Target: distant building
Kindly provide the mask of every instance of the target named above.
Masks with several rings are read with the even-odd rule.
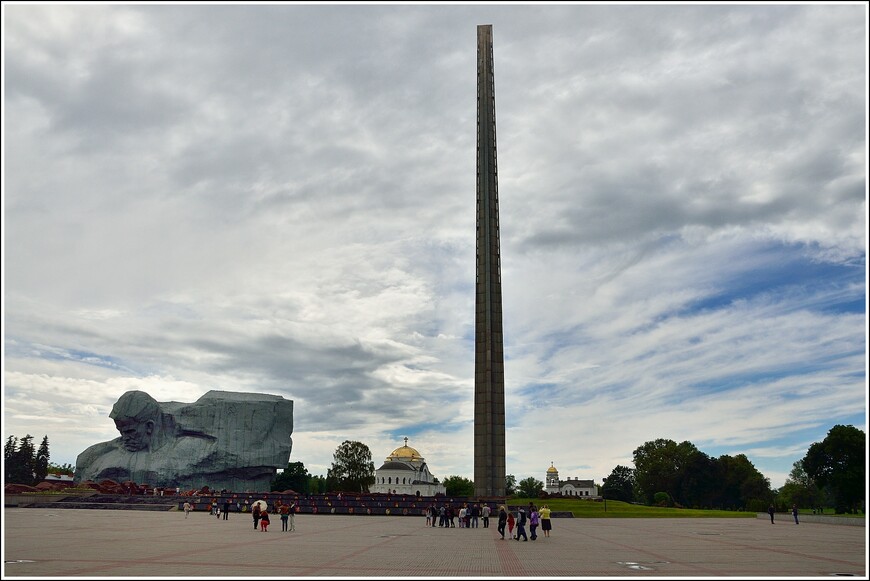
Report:
[[[551,467],[547,469],[544,491],[550,494],[560,494],[563,496],[595,498],[599,497],[599,487],[595,485],[593,480],[581,480],[577,478],[568,477],[567,480],[560,480],[558,471],[551,461]]]
[[[45,478],[37,485],[37,488],[42,488],[47,487],[51,489],[62,489],[72,487],[74,484],[74,477],[66,474],[47,474]]]
[[[407,445],[408,438],[404,438],[405,445],[394,450],[386,459],[383,465],[375,471],[375,484],[369,487],[369,491],[373,493],[387,493],[432,496],[446,493],[444,485],[435,482],[435,478],[430,472],[424,459],[417,450]]]

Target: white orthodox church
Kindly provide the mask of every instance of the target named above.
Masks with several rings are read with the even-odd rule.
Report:
[[[430,472],[424,459],[417,450],[407,445],[408,438],[406,436],[404,446],[396,449],[387,457],[383,465],[375,471],[375,484],[369,487],[369,491],[373,493],[383,493],[404,494],[424,496],[432,496],[446,493],[445,485],[435,482],[435,478]]]
[[[547,469],[546,474],[545,486],[544,490],[549,494],[562,494],[562,496],[583,497],[592,499],[599,497],[599,487],[595,485],[593,480],[581,480],[577,478],[568,477],[568,479],[563,481],[559,479],[559,473],[551,461],[551,467]]]

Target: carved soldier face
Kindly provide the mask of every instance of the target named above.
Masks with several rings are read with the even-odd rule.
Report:
[[[133,452],[141,451],[148,448],[149,446],[154,426],[154,422],[149,420],[145,422],[133,419],[119,419],[115,421],[116,427],[121,434],[122,444],[126,450]]]

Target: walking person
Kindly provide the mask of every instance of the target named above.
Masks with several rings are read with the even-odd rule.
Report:
[[[473,504],[471,508],[471,512],[470,525],[473,528],[479,528],[480,504]]]
[[[270,523],[269,514],[267,509],[263,509],[260,514],[260,524],[262,532],[267,532],[268,527]]]
[[[507,523],[508,517],[504,506],[503,505],[499,507],[497,530],[501,536],[501,540],[505,540],[505,528]]]
[[[289,510],[289,532],[295,532],[295,514],[297,510],[297,503],[295,502],[291,502]]]
[[[794,518],[795,524],[799,524],[798,513],[798,509],[795,503],[794,505],[793,503],[792,512]]]
[[[539,514],[541,523],[541,529],[545,537],[549,537],[551,528],[551,510],[547,505],[543,505],[541,509]]]
[[[228,498],[224,500],[223,511],[223,520],[228,520],[228,515],[231,503],[230,499]]]
[[[288,532],[288,525],[290,510],[290,506],[286,504],[282,504],[279,510],[282,526],[282,532]]]
[[[508,510],[507,515],[507,520],[508,532],[512,539],[514,538],[513,531],[515,524],[515,519],[512,511]]]
[[[481,511],[483,523],[483,528],[488,528],[489,522],[489,518],[491,510],[488,504],[484,504]]]
[[[537,535],[536,530],[539,525],[539,513],[537,507],[532,506],[532,510],[529,516],[530,536],[531,540],[533,541],[537,539]]]
[[[518,510],[517,531],[516,540],[519,541],[521,536],[523,537],[523,541],[526,542],[528,541],[528,537],[525,530],[525,526],[527,522],[527,516],[524,508],[520,507]]]
[[[261,513],[260,504],[254,504],[252,512],[254,530],[257,530],[259,522],[261,517]]]
[[[769,506],[768,511],[767,511],[770,517],[771,524],[775,524],[774,521],[774,517],[775,509],[773,504],[771,503]]]
[[[183,508],[185,515],[185,519],[187,519],[189,514],[192,510],[192,507],[190,503],[191,502],[185,501]]]

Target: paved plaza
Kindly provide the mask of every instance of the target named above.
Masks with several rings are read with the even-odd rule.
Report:
[[[552,537],[526,542],[500,539],[492,521],[489,529],[434,528],[424,526],[424,517],[296,515],[296,532],[282,532],[280,519],[274,518],[268,532],[255,531],[249,515],[232,513],[226,522],[204,513],[162,512],[115,510],[8,508],[4,510],[3,578],[96,577],[138,578],[195,577],[436,577],[794,577],[868,576],[866,527],[780,521],[773,525],[767,519],[553,519]]]

